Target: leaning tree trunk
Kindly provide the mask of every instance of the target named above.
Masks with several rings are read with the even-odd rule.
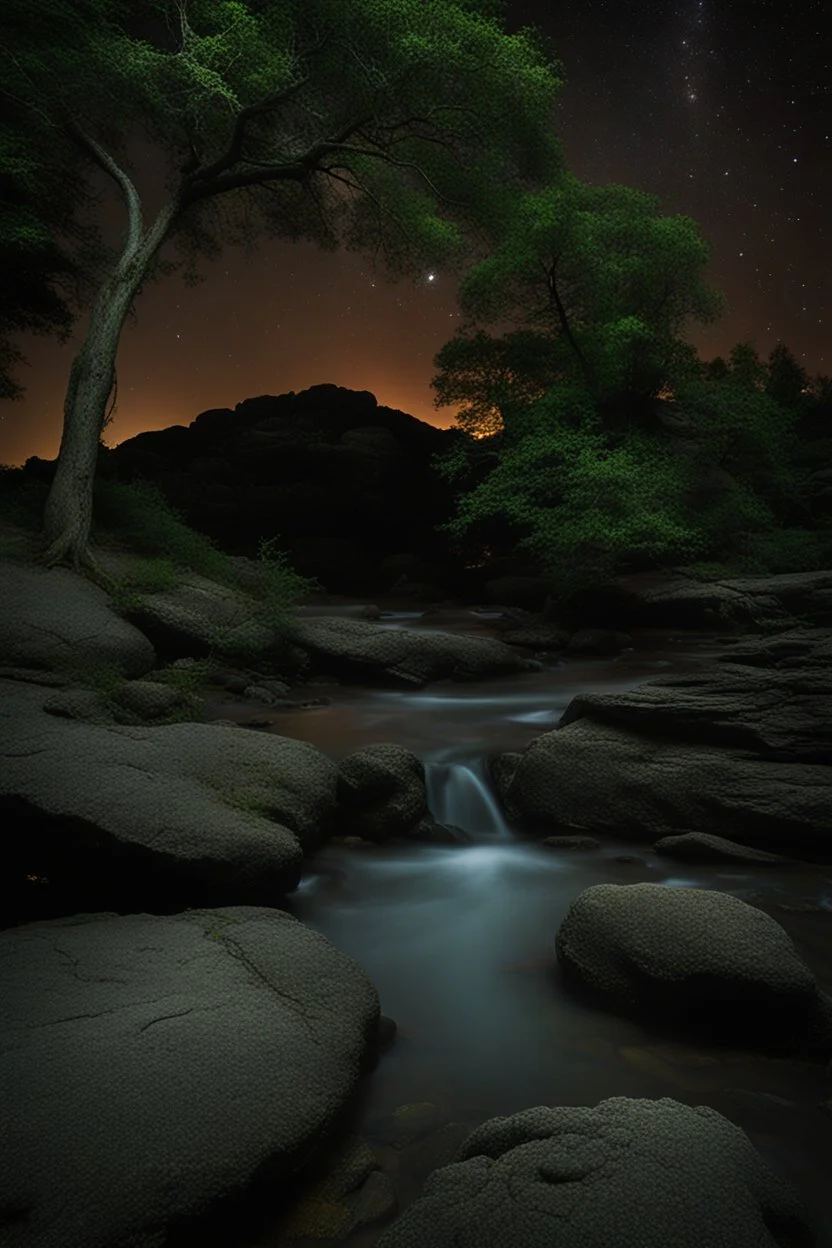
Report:
[[[67,562],[77,571],[87,568],[95,573],[99,571],[89,547],[92,517],[94,479],[107,401],[112,389],[119,339],[129,304],[120,292],[111,294],[107,287],[98,294],[87,337],[73,361],[65,400],[63,430],[56,470],[44,511],[44,551],[41,560],[48,566]]]
[[[40,559],[47,567],[64,562],[78,571],[88,570],[94,578],[105,583],[110,580],[95,561],[89,543],[92,521],[94,480],[108,397],[112,391],[119,340],[128,311],[153,257],[163,241],[176,214],[178,205],[169,203],[137,246],[124,253],[96,297],[86,338],[72,364],[64,407],[63,431],[56,470],[45,507],[43,527],[44,547]]]

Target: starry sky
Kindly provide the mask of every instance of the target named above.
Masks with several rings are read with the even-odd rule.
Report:
[[[506,30],[534,24],[551,37],[566,74],[555,121],[570,171],[588,184],[625,184],[658,196],[664,214],[684,213],[697,220],[712,252],[706,279],[727,295],[727,311],[714,327],[690,327],[686,336],[705,360],[728,352],[737,341],[754,340],[762,358],[781,339],[811,375],[832,373],[832,254],[829,205],[832,201],[832,89],[829,67],[832,27],[826,0],[759,0],[742,6],[717,0],[511,0]],[[208,281],[189,289],[178,274],[146,287],[124,329],[118,359],[118,402],[105,439],[111,446],[141,431],[190,422],[203,409],[229,406],[258,393],[277,394],[325,382],[372,391],[380,402],[441,426],[451,424],[455,409],[432,407],[433,357],[460,324],[455,282],[438,271],[389,285],[358,254],[319,252],[313,245],[267,240],[248,261],[240,249],[227,249],[219,260],[199,264]],[[31,454],[54,458],[59,447],[63,399],[72,356],[84,337],[85,316],[68,344],[21,334],[16,340],[30,364],[14,373],[27,390],[21,403],[0,402],[0,462],[18,464]],[[130,148],[148,221],[165,199],[158,153],[136,138]],[[117,194],[102,173],[100,219],[106,241],[115,244],[127,220]]]

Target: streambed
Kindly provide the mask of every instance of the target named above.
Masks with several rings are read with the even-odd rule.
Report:
[[[724,890],[768,912],[788,931],[825,992],[832,990],[832,871],[820,867],[689,866],[651,852],[649,844],[605,838],[596,851],[557,850],[522,840],[507,824],[490,790],[485,761],[490,754],[519,749],[555,723],[574,695],[589,689],[602,693],[628,689],[659,673],[691,670],[724,649],[715,638],[645,635],[634,637],[636,648],[612,659],[549,660],[542,671],[462,685],[439,682],[419,691],[378,691],[339,686],[320,687],[330,705],[296,712],[219,701],[208,706],[208,718],[271,719],[269,731],[309,741],[335,760],[368,743],[390,740],[411,749],[425,761],[431,812],[439,822],[461,826],[473,839],[464,845],[327,846],[310,862],[299,887],[287,900],[287,909],[356,959],[379,989],[383,1012],[396,1020],[400,1034],[371,1077],[355,1131],[368,1138],[396,1191],[399,1212],[416,1197],[426,1173],[449,1160],[455,1141],[484,1119],[541,1104],[595,1104],[608,1096],[671,1097],[691,1105],[709,1104],[744,1129],[770,1165],[792,1180],[829,1234],[832,1229],[832,1197],[827,1186],[832,1156],[832,1116],[819,1105],[832,1091],[819,1064],[691,1044],[680,1034],[658,1032],[572,999],[560,986],[554,967],[554,937],[571,899],[591,884],[650,882]],[[424,1134],[404,1146],[383,1124],[403,1104],[423,1104]],[[421,629],[419,612],[385,614],[379,626]],[[378,1226],[355,1230],[345,1242],[368,1248],[381,1233]],[[294,1243],[277,1225],[261,1242],[264,1248]],[[473,616],[457,628],[488,634],[488,618]],[[353,615],[354,604],[329,609]]]

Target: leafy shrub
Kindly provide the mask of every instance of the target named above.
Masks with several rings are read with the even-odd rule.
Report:
[[[170,666],[155,670],[152,676],[153,680],[169,685],[183,694],[193,694],[208,682],[213,665],[209,659],[193,659],[186,663],[182,663],[176,666]]]
[[[140,478],[129,484],[109,479],[96,479],[94,494],[94,528],[104,534],[112,536],[134,551],[164,557],[174,564],[217,579],[228,580],[230,574],[226,555],[218,549],[210,538],[191,529],[168,502],[155,484]]]
[[[655,439],[635,429],[612,444],[588,412],[571,410],[571,423],[564,423],[563,395],[552,394],[522,414],[522,424],[507,441],[497,466],[475,489],[459,498],[456,516],[441,528],[457,540],[496,517],[506,517],[516,530],[518,548],[533,555],[560,586],[559,597],[566,598],[581,589],[599,583],[634,559],[668,560],[692,557],[701,551],[701,536],[685,514],[683,500],[689,465],[668,453]]]

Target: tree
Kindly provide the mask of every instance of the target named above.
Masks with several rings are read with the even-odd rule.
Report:
[[[753,389],[759,391],[764,389],[767,373],[765,364],[760,360],[758,352],[753,342],[742,342],[735,345],[729,353],[729,367],[728,378],[732,383],[745,389]]]
[[[75,218],[93,211],[97,198],[56,156],[52,128],[43,114],[4,91],[4,116],[0,139],[0,269],[4,278],[0,293],[0,400],[19,401],[26,391],[12,376],[12,368],[29,362],[7,338],[13,333],[55,334],[61,342],[68,340],[79,310],[90,301],[103,267],[112,264],[113,255],[90,228]],[[103,13],[104,0],[84,0],[84,4],[55,9],[47,26],[41,6],[28,6],[27,26],[67,45],[76,37],[80,23]],[[16,41],[21,24],[13,12],[4,16],[4,36],[9,47]]]
[[[769,373],[752,343],[737,343],[729,354],[729,365],[719,359],[720,368],[707,367],[699,379],[689,378],[677,387],[677,408],[684,416],[703,463],[715,466],[724,487],[699,508],[700,524],[728,551],[735,536],[769,529],[799,513],[806,480],[798,462],[799,434],[799,409],[782,405],[769,391],[766,382]]]
[[[446,406],[460,401],[467,404],[456,413],[455,426],[477,437],[487,437],[501,431],[506,422],[509,405],[530,402],[540,397],[563,376],[562,369],[558,367],[555,345],[547,336],[531,331],[519,330],[496,339],[479,330],[472,338],[458,333],[443,346],[434,359],[434,365],[442,370],[430,382],[435,391],[434,407]]]
[[[690,372],[690,349],[677,338],[688,320],[709,323],[717,319],[724,303],[721,294],[705,286],[702,277],[709,253],[695,222],[685,216],[661,217],[657,198],[623,186],[588,187],[566,173],[543,188],[516,198],[501,225],[499,241],[491,254],[467,273],[460,287],[460,304],[468,322],[457,332],[458,346],[447,345],[434,361],[447,370],[434,379],[437,406],[464,395],[466,385],[485,425],[496,416],[484,410],[481,377],[465,378],[466,350],[487,354],[485,338],[463,344],[472,324],[517,318],[537,329],[540,350],[548,338],[547,366],[566,383],[582,385],[598,407],[610,415],[646,405],[679,370]],[[503,349],[492,339],[495,362]]]
[[[810,387],[808,374],[785,344],[779,341],[769,354],[767,367],[768,373],[765,383],[765,392],[784,406],[798,408],[805,406]]]
[[[558,585],[554,596],[565,601],[581,590],[604,582],[610,575],[640,561],[686,558],[698,554],[702,540],[685,509],[684,494],[690,483],[689,467],[646,431],[631,428],[614,447],[585,388],[557,386],[523,411],[520,429],[504,444],[492,470],[459,500],[456,515],[441,528],[460,546],[500,522],[512,530],[515,547],[532,555]]]
[[[128,218],[122,248],[101,281],[92,304],[88,334],[70,369],[58,463],[44,513],[45,563],[66,561],[102,577],[89,547],[94,476],[98,447],[123,322],[144,284],[185,264],[185,280],[197,282],[196,257],[219,255],[224,244],[242,244],[249,255],[261,233],[374,252],[395,280],[427,264],[469,264],[513,195],[537,179],[552,179],[564,164],[552,127],[554,101],[562,81],[559,65],[546,60],[531,30],[507,37],[499,28],[494,0],[252,0],[146,0],[131,12],[124,0],[66,5],[64,0],[10,0],[13,34],[1,52],[3,90],[48,129],[59,165],[82,179],[102,169],[119,189]],[[137,124],[167,159],[169,200],[148,225],[126,159],[125,142]],[[53,39],[50,20],[78,7],[96,19],[72,25],[71,38]],[[174,244],[183,260],[162,261],[161,248]]]

